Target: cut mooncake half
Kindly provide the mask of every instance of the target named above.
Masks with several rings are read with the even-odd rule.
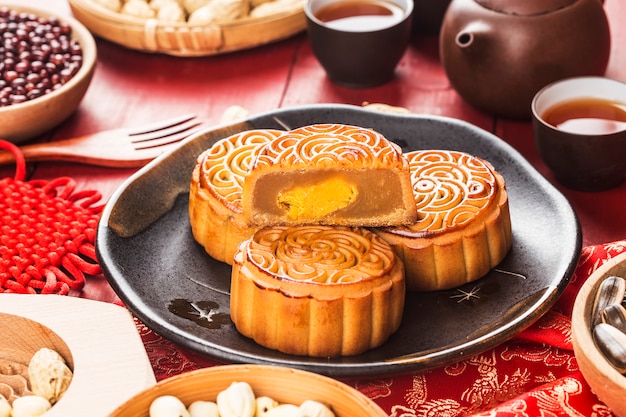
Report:
[[[320,124],[295,129],[269,143],[259,152],[244,182],[243,201],[244,215],[249,224],[258,226],[314,224],[360,226],[379,226],[408,224],[414,222],[417,215],[412,191],[409,165],[400,148],[380,134],[370,129],[339,124]]]
[[[238,331],[263,346],[289,354],[316,357],[330,357],[356,355],[383,344],[400,326],[405,302],[405,285],[403,264],[388,244],[367,229],[338,226],[311,226],[277,226],[260,229],[251,238],[240,245],[232,268],[230,311],[231,317]]]
[[[404,262],[408,290],[428,291],[453,288],[481,278],[502,261],[510,249],[512,242],[512,235],[507,192],[504,179],[489,162],[463,152],[432,150],[410,152],[406,154],[411,170],[415,200],[418,212],[418,219],[413,225],[372,229],[381,237],[389,243]]]
[[[248,226],[243,214],[242,202],[243,183],[255,154],[264,146],[285,132],[275,130],[250,130],[233,135],[217,142],[199,156],[193,171],[190,187],[189,206],[190,223],[194,239],[205,248],[206,252],[218,261],[232,264],[234,254],[239,243],[251,236],[257,228]]]

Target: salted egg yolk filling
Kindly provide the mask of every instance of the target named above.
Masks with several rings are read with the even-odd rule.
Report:
[[[320,219],[329,214],[346,207],[353,203],[357,199],[358,191],[356,185],[339,178],[334,178],[311,185],[297,186],[280,192],[277,197],[277,203],[280,208],[285,211],[288,218],[295,221],[315,221]]]

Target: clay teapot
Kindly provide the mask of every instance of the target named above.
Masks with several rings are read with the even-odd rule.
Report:
[[[500,116],[524,119],[530,118],[530,104],[535,93],[544,86],[556,80],[573,76],[604,74],[609,60],[611,42],[608,22],[601,0],[452,0],[444,16],[439,40],[442,64],[452,85],[464,99],[478,109]]]

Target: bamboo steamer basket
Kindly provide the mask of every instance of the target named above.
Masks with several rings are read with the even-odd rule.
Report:
[[[230,386],[231,382],[247,382],[252,388],[256,397],[268,396],[281,403],[298,405],[307,400],[315,400],[330,406],[337,417],[365,416],[370,417],[389,417],[381,408],[359,391],[335,379],[306,371],[279,366],[243,364],[245,365],[225,365],[201,369],[178,375],[164,380],[136,395],[117,408],[109,417],[148,417],[150,405],[158,396],[172,395],[180,399],[187,407],[193,402],[198,400],[215,402],[218,394]]]
[[[154,53],[185,57],[210,56],[256,47],[290,37],[306,29],[306,22],[303,10],[303,3],[294,4],[293,8],[284,10],[279,13],[261,17],[248,17],[227,23],[207,25],[195,25],[184,23],[174,23],[160,22],[155,19],[147,19],[121,14],[108,9],[91,0],[69,0],[70,7],[75,18],[90,30],[94,35],[131,49]]]
[[[595,271],[582,286],[576,298],[572,315],[572,339],[575,355],[581,371],[592,390],[597,396],[602,401],[619,417],[626,417],[626,376],[619,373],[609,362],[597,347],[593,339],[591,328],[591,318],[595,297],[600,283],[609,276],[613,275],[626,277],[626,253],[622,253],[607,262]]]

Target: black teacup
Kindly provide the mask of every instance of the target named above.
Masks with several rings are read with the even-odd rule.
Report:
[[[623,182],[626,177],[626,84],[609,78],[588,76],[569,78],[555,82],[541,89],[535,96],[531,106],[532,112],[535,143],[540,156],[553,173],[558,181],[566,187],[582,191],[600,191],[614,187]]]
[[[373,87],[385,83],[393,78],[396,66],[402,57],[408,45],[411,33],[413,6],[413,0],[306,0],[304,7],[310,41],[314,53],[332,82],[346,87],[357,88]]]

